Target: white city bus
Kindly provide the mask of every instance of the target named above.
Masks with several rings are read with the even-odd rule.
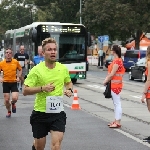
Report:
[[[90,46],[91,42],[91,38],[90,33],[88,33],[84,25],[80,24],[65,23],[53,22],[35,22],[30,25],[25,26],[18,29],[6,31],[4,41],[5,48],[9,47],[13,48],[14,53],[18,51],[20,45],[24,45],[27,53],[29,54],[31,61],[33,57],[33,56],[37,54],[37,50],[38,46],[42,44],[42,40],[43,40],[48,37],[52,37],[55,38],[58,44],[58,53],[57,60],[62,63],[66,65],[68,67],[71,78],[73,82],[76,82],[78,78],[79,79],[86,79],[86,75],[87,53],[87,46]],[[72,46],[74,52],[69,52],[69,50]]]

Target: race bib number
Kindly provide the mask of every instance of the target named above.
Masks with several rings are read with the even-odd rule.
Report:
[[[59,112],[63,111],[63,96],[47,96],[46,99],[46,113],[61,113]]]
[[[25,62],[23,61],[19,61],[19,65],[20,63],[21,67],[24,67],[25,66]]]

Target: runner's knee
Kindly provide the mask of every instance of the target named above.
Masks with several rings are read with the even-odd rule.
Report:
[[[5,99],[4,101],[4,105],[6,105],[10,104],[10,103],[9,99]]]
[[[15,103],[16,103],[18,99],[17,95],[16,97],[12,97],[12,101]]]
[[[5,95],[4,93],[4,99],[6,103],[9,102],[10,98],[9,95]]]
[[[64,133],[63,132],[59,132],[51,131],[52,136],[51,147],[52,150],[59,150],[60,149],[61,143],[63,139],[63,135]]]
[[[36,139],[34,144],[36,149],[37,150],[44,150],[46,141],[45,136],[44,138],[38,139]]]
[[[54,150],[60,150],[61,143],[59,142],[54,142],[56,143],[53,142],[51,146],[51,149]]]

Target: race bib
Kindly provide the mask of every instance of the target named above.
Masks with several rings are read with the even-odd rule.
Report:
[[[25,66],[25,62],[23,61],[19,61],[19,65],[20,63],[21,67],[24,67]]]
[[[47,96],[46,99],[46,113],[61,113],[59,112],[63,111],[63,96]]]

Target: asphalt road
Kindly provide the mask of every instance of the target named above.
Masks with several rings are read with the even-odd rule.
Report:
[[[125,89],[122,93],[122,103],[123,109],[122,128],[118,129],[109,129],[107,125],[108,122],[112,121],[114,115],[113,111],[113,107],[111,99],[104,99],[103,92],[104,88],[101,83],[107,72],[104,71],[89,71],[87,74],[87,79],[78,81],[74,86],[74,89],[77,89],[78,93],[79,103],[82,110],[75,110],[69,109],[73,101],[73,97],[69,99],[69,98],[64,97],[65,106],[65,110],[67,114],[67,121],[66,130],[64,138],[62,145],[62,150],[150,150],[150,144],[141,142],[143,137],[150,135],[149,130],[150,115],[147,110],[145,105],[140,103],[140,99],[132,97],[140,94],[143,83],[139,82],[130,82],[126,81],[125,85]],[[28,96],[24,97],[20,92],[19,99],[17,105],[17,114],[12,114],[12,118],[5,118],[6,112],[3,102],[2,87],[0,86],[0,126],[0,150],[30,150],[32,145],[32,134],[31,127],[29,121],[30,115],[33,108],[34,100],[34,96]],[[45,150],[50,150],[50,136],[48,136]],[[133,91],[127,90],[129,87]]]

